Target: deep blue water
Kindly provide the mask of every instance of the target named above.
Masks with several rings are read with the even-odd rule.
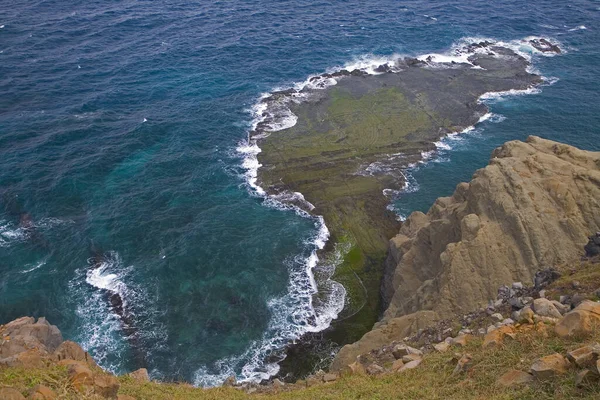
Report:
[[[60,327],[65,337],[80,342],[99,359],[102,366],[124,373],[146,362],[153,377],[213,384],[234,372],[242,379],[267,371],[261,361],[268,352],[305,330],[309,308],[305,289],[289,284],[307,285],[306,261],[315,248],[318,221],[262,204],[265,200],[248,191],[236,146],[245,138],[253,117],[248,111],[263,92],[305,80],[307,76],[366,57],[443,52],[461,38],[478,36],[510,41],[539,34],[559,41],[568,52],[557,57],[534,57],[534,66],[545,76],[559,79],[538,94],[506,98],[489,104],[493,112],[504,117],[503,122],[485,122],[438,154],[436,159],[410,172],[419,190],[403,195],[395,204],[400,213],[427,209],[437,196],[451,194],[455,185],[486,164],[492,149],[505,141],[534,134],[599,151],[600,1],[391,1],[181,1],[4,1],[0,7],[0,323],[24,315],[45,316]],[[102,287],[118,291],[134,316],[135,340],[128,341]],[[89,268],[103,254],[100,271]]]

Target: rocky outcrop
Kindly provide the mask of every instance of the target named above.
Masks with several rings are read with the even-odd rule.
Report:
[[[62,334],[56,326],[52,325],[44,318],[22,317],[0,326],[0,369],[5,368],[17,367],[21,370],[41,370],[55,366],[62,366],[67,368],[69,380],[68,386],[77,392],[77,396],[96,396],[93,398],[102,398],[117,399],[120,384],[115,376],[101,369],[89,354],[76,343],[71,341],[63,341]],[[51,399],[57,397],[52,390],[42,385],[38,385],[30,389],[29,399]],[[24,398],[21,393],[13,389],[3,388],[0,381],[0,398]],[[135,373],[135,379],[147,381],[148,374],[146,370],[140,370]]]
[[[420,319],[425,311],[430,318],[448,318],[484,307],[492,299],[496,298],[498,287],[515,282],[535,282],[537,271],[550,266],[579,260],[589,235],[600,230],[600,153],[580,150],[571,146],[531,136],[526,142],[511,141],[493,151],[489,165],[475,173],[470,183],[460,183],[451,197],[439,198],[426,214],[419,212],[412,213],[403,224],[398,235],[391,239],[385,274],[382,284],[382,297],[387,307],[381,321],[359,341],[342,349],[333,364],[335,370],[358,354],[358,349],[367,350],[384,339],[387,326],[401,320]],[[537,306],[555,317],[560,315],[554,307],[541,300]],[[400,335],[392,340],[401,340]]]
[[[589,234],[598,230],[600,221],[600,153],[583,151],[567,145],[530,136],[526,142],[512,141],[495,150],[489,165],[475,173],[471,182],[459,184],[452,197],[438,199],[427,214],[413,213],[390,244],[391,267],[388,271],[384,286],[384,297],[389,303],[384,320],[423,310],[432,310],[443,316],[475,309],[495,297],[498,286],[515,281],[532,281],[536,271],[546,266],[577,260],[581,257],[581,248],[587,243]]]

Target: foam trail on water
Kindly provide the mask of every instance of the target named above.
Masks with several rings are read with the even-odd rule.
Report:
[[[122,324],[118,315],[111,312],[106,298],[107,293],[117,293],[123,301],[124,307],[132,293],[122,279],[122,274],[127,271],[123,269],[121,257],[114,250],[106,253],[102,261],[95,264],[96,260],[88,260],[89,265],[76,271],[76,275],[69,283],[69,289],[84,299],[77,304],[76,312],[83,322],[80,336],[77,341],[81,343],[82,347],[93,354],[97,362],[104,368],[112,372],[118,372],[121,363],[118,359],[126,359],[128,350],[127,343],[122,336]],[[95,289],[90,293],[90,287]]]

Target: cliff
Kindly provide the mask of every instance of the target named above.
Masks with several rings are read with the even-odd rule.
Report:
[[[341,349],[331,368],[336,370],[353,362],[357,356],[385,343],[403,338],[436,320],[448,318],[480,308],[496,297],[498,287],[515,281],[532,282],[535,272],[545,267],[576,261],[580,258],[588,236],[600,228],[600,153],[580,150],[571,146],[531,136],[526,142],[516,141],[508,142],[493,152],[489,165],[475,173],[471,182],[459,184],[451,197],[439,198],[426,214],[419,212],[412,213],[402,226],[399,233],[390,242],[385,274],[382,283],[382,297],[387,307],[381,321],[357,342]]]

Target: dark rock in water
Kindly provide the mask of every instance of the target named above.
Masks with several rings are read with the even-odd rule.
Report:
[[[587,238],[589,239],[588,243],[584,246],[585,253],[587,257],[595,257],[599,255],[600,255],[600,232],[596,232],[595,234]]]
[[[297,90],[296,90],[292,88],[288,89],[279,91],[272,92],[271,95],[275,97],[288,96],[297,92]],[[314,79],[319,79],[319,77],[315,77],[311,78],[311,82]]]
[[[546,53],[550,53],[548,52],[559,54],[561,53],[561,50],[558,45],[554,44],[543,38],[539,38],[541,39],[533,39],[529,41],[530,44],[539,51]]]
[[[374,69],[375,72],[382,73],[389,72],[391,69],[388,64],[383,64]]]
[[[367,75],[367,73],[358,69],[354,69],[350,74],[352,76],[362,76]]]
[[[406,57],[404,61],[407,66],[412,67],[418,66],[422,66],[426,65],[426,62],[423,61],[415,58],[410,58]]]
[[[534,284],[536,291],[542,289],[560,277],[561,275],[559,272],[552,268],[541,270],[536,272],[534,278]]]
[[[337,71],[331,74],[331,77],[335,77],[348,76],[350,75],[350,72],[348,70],[344,69]]]

